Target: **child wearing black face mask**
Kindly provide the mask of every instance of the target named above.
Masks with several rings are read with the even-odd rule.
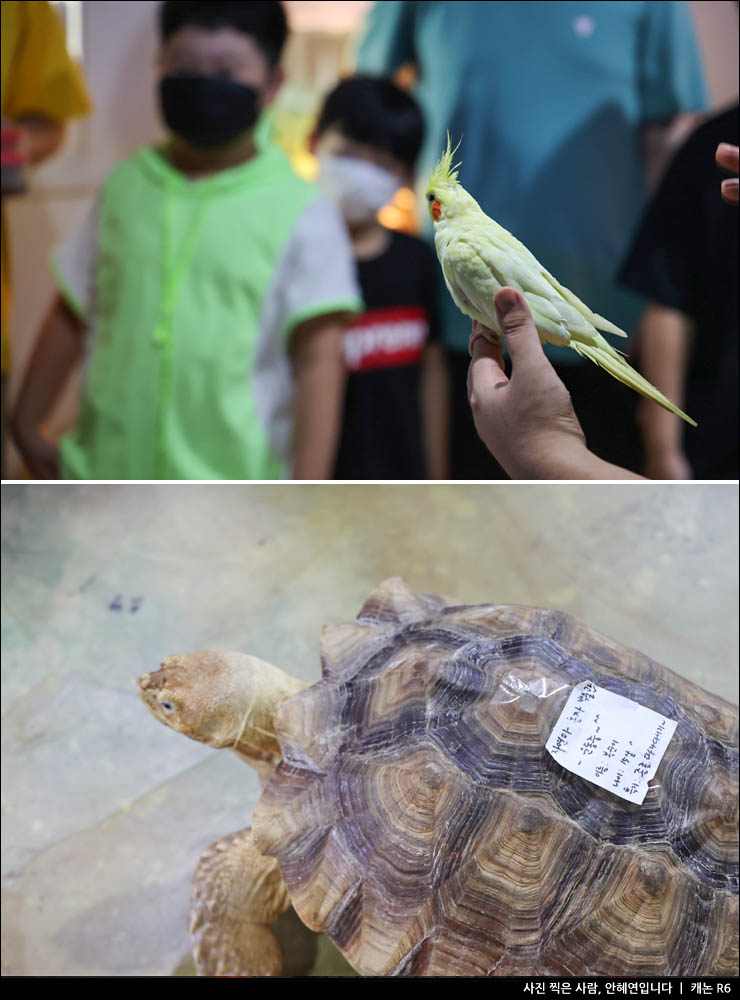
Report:
[[[258,117],[283,79],[277,63],[288,31],[280,2],[167,2],[162,5],[159,92],[162,114],[172,138],[162,149],[144,149],[112,171],[92,212],[55,255],[54,264],[62,294],[45,325],[16,408],[14,434],[33,475],[46,478],[111,479],[221,479],[330,478],[338,434],[344,373],[341,356],[342,332],[351,315],[362,308],[346,232],[335,208],[293,173],[284,156],[266,138]],[[88,333],[88,358],[77,425],[62,441],[59,454],[39,429],[82,349]]]
[[[362,75],[344,80],[328,95],[318,120],[313,147],[319,162],[319,186],[341,211],[349,230],[366,310],[345,333],[345,360],[348,371],[341,439],[334,474],[336,479],[445,479],[447,475],[447,376],[438,332],[436,301],[439,268],[431,247],[414,236],[385,229],[378,220],[378,210],[389,204],[398,188],[413,184],[413,170],[423,137],[423,115],[415,100],[387,79]]]

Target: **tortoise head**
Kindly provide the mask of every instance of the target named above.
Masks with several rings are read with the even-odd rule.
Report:
[[[141,675],[137,680],[141,698],[154,716],[167,726],[195,740],[217,747],[228,746],[236,740],[239,728],[234,719],[239,707],[234,702],[234,692],[228,655],[215,651],[202,651],[187,655],[173,655],[164,659],[159,670]]]
[[[157,671],[138,677],[140,696],[155,718],[169,727],[195,740],[217,748],[230,748],[249,757],[279,754],[279,745],[274,729],[274,715],[282,702],[306,685],[260,659],[242,653],[208,650],[186,655],[167,656]]]

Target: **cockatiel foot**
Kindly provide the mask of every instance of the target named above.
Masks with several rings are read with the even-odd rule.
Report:
[[[477,321],[473,321],[469,344],[469,355],[473,358],[473,351],[475,343],[478,339],[483,339],[499,348],[503,346],[501,337],[496,333]]]

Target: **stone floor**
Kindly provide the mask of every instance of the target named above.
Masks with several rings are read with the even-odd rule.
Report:
[[[248,650],[308,681],[318,679],[317,638],[323,622],[351,620],[374,585],[387,576],[402,575],[417,590],[440,592],[467,602],[522,603],[560,608],[721,696],[737,702],[737,487],[692,485],[471,485],[407,486],[295,485],[6,486],[2,487],[2,803],[3,973],[26,975],[186,975],[192,972],[186,923],[190,874],[203,847],[219,836],[247,825],[259,793],[256,776],[233,755],[210,750],[156,724],[139,700],[134,679],[168,654],[215,646]],[[341,957],[322,939],[313,966],[314,974],[346,974]]]

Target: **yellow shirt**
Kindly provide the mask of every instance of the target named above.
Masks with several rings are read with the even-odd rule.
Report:
[[[38,114],[60,123],[71,117],[89,113],[92,107],[81,72],[68,55],[62,27],[51,5],[47,2],[3,0],[0,7],[2,32],[0,38],[1,63],[0,84],[0,107],[3,119],[14,119],[27,114]],[[2,372],[7,371],[10,312],[10,275],[5,220],[3,215],[2,224],[1,273],[2,279]]]

